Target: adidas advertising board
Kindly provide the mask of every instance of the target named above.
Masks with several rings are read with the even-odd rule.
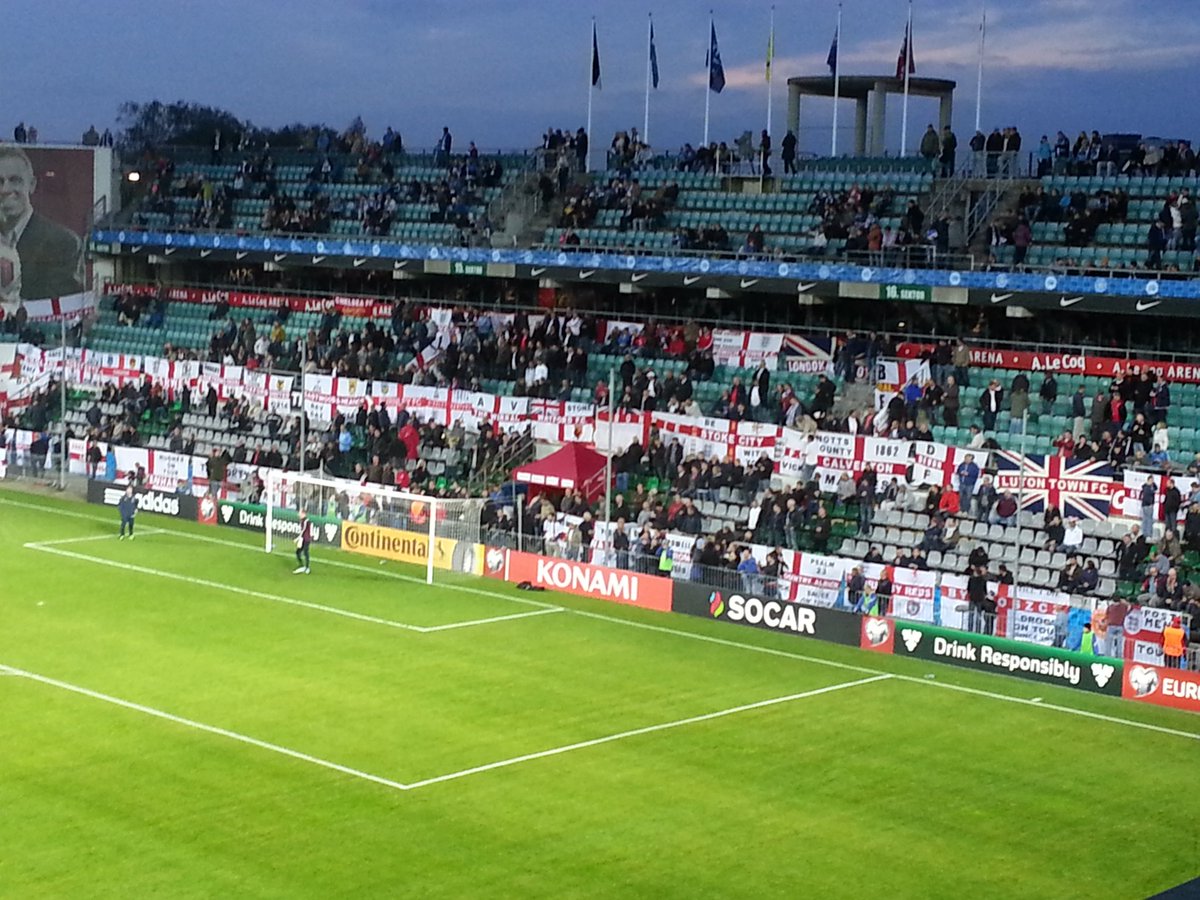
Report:
[[[909,656],[977,670],[1010,675],[1044,683],[1118,696],[1122,693],[1124,663],[1119,660],[988,636],[955,631],[906,621],[893,621],[893,653],[898,656]]]
[[[264,505],[219,501],[216,519],[219,525],[264,533],[266,520],[266,509]],[[337,546],[340,542],[341,528],[340,520],[318,516],[309,516],[314,528],[314,543]],[[293,539],[299,535],[300,527],[296,513],[290,510],[276,509],[272,518],[272,532],[278,537]]]
[[[695,616],[715,619],[777,632],[853,646],[860,645],[860,616],[838,610],[765,597],[742,591],[720,589],[692,582],[675,582],[671,610]]]
[[[199,518],[199,505],[197,499],[189,494],[177,494],[149,489],[135,489],[134,494],[139,513],[153,513],[196,522]],[[116,508],[128,485],[114,482],[91,480],[88,484],[87,500],[91,503]]]

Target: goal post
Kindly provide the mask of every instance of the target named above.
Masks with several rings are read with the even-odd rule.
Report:
[[[381,485],[293,472],[271,471],[264,481],[265,549],[270,554],[280,538],[294,538],[299,532],[298,516],[303,511],[313,524],[315,543],[378,559],[381,564],[391,561],[423,566],[427,583],[434,584],[436,571],[482,574],[481,517],[486,501],[481,498],[448,498],[409,492]]]

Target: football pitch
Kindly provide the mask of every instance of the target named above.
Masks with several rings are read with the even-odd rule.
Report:
[[[296,575],[289,542],[267,556],[260,535],[140,515],[136,541],[118,542],[116,511],[0,490],[0,896],[9,897],[947,897],[1145,897],[1200,876],[1200,808],[1193,781],[1200,754],[1200,720],[1184,713],[687,617],[671,616],[438,572],[446,582],[427,587],[419,569],[317,548],[310,575]]]

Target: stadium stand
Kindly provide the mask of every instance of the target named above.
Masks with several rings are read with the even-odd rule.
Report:
[[[928,264],[932,250],[920,208],[932,188],[933,174],[876,160],[877,170],[867,161],[855,160],[852,167],[837,163],[771,181],[777,190],[762,191],[763,181],[755,177],[736,177],[700,171],[643,169],[599,174],[566,194],[557,226],[545,230],[544,244],[590,248],[697,252],[773,258],[875,256],[910,260],[909,265]]]
[[[466,155],[448,158],[385,152],[375,146],[358,155],[302,153],[282,154],[243,152],[230,162],[210,163],[161,157],[148,167],[153,178],[147,195],[132,213],[131,223],[136,226],[181,230],[207,228],[248,232],[313,233],[343,236],[369,234],[430,243],[460,244],[490,238],[488,207],[531,161],[520,155],[482,157],[473,145]]]

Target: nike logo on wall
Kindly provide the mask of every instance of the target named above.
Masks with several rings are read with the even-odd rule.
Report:
[[[808,283],[800,282],[797,287],[798,293],[806,293],[819,284],[818,282]]]
[[[746,289],[753,286],[759,282],[759,279],[742,279],[740,283],[741,289]]]
[[[366,258],[355,258],[353,261],[353,267],[360,267],[366,262]]]
[[[644,273],[640,274],[634,273],[631,277],[632,282],[635,283],[639,282],[645,278],[646,278],[649,273]]]
[[[531,268],[530,273],[531,277],[538,277],[547,270],[544,266],[539,268]]]
[[[1060,307],[1067,308],[1076,304],[1084,299],[1081,295],[1073,298],[1060,297]]]
[[[998,294],[993,293],[990,299],[992,304],[1002,303],[1014,296],[1014,293]]]
[[[692,285],[701,280],[702,276],[685,276],[683,279],[684,286],[688,286]]]
[[[1139,312],[1147,311],[1156,307],[1162,303],[1162,301],[1143,301],[1139,300],[1136,304],[1136,310]]]
[[[580,279],[586,279],[590,277],[595,274],[596,270],[592,269],[593,270],[580,270],[579,275]]]

